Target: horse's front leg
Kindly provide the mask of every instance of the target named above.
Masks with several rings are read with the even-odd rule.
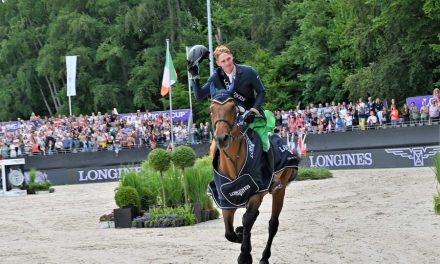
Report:
[[[241,237],[238,236],[234,230],[233,224],[234,220],[234,215],[236,211],[236,209],[222,209],[222,213],[224,221],[225,227],[225,236],[227,240],[236,243],[241,243]]]
[[[243,226],[243,236],[241,248],[241,252],[238,258],[238,264],[248,264],[252,263],[252,259],[251,252],[252,248],[251,243],[251,231],[254,224],[259,214],[259,208],[261,204],[263,195],[257,194],[251,197],[248,202],[246,211],[243,216],[242,220]]]

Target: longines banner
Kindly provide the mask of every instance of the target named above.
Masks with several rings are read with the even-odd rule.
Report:
[[[433,166],[433,156],[438,152],[440,152],[440,145],[434,146],[424,146],[410,147],[394,148],[368,149],[344,151],[317,151],[309,153],[305,158],[304,156],[301,165],[308,167],[322,167],[332,169],[350,169],[373,168],[395,168],[412,167]]]
[[[358,131],[317,135],[312,134],[307,136],[306,142],[308,149],[307,156],[303,158],[300,166],[309,167],[323,167],[331,169],[357,169],[380,168],[400,168],[409,167],[432,166],[435,153],[440,152],[440,125],[416,126],[404,128],[399,128],[364,131]],[[145,148],[135,148],[121,151],[117,157],[113,151],[60,154],[48,156],[34,156],[26,157],[25,168],[26,172],[35,167],[39,172],[38,177],[42,179],[48,178],[54,185],[117,181],[122,173],[127,170],[140,170],[140,165],[147,157],[150,150]],[[191,146],[195,151],[197,156],[207,155],[209,150],[209,144],[200,144]]]

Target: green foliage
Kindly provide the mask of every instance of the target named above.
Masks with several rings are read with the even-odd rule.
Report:
[[[48,191],[52,185],[50,181],[47,180],[39,182],[36,182],[37,172],[38,171],[34,168],[31,168],[30,172],[29,173],[29,181],[26,186],[26,190],[28,194],[34,194],[39,191]]]
[[[157,148],[156,148],[149,153],[148,158],[148,164],[154,169],[158,171],[163,172],[169,169],[170,167],[171,156],[170,152],[167,151],[163,149]]]
[[[434,162],[434,168],[436,176],[437,182],[437,187],[439,183],[440,185],[440,153],[437,153],[434,157],[433,164]],[[436,214],[440,215],[440,191],[435,195],[434,196],[434,210]]]
[[[119,183],[119,187],[127,186],[135,188],[141,200],[141,209],[148,209],[149,206],[155,203],[155,196],[150,185],[150,182],[146,174],[135,172],[137,171],[125,171],[121,174],[121,178]]]
[[[434,168],[436,176],[436,178],[439,185],[440,183],[440,153],[436,153],[436,154],[433,159]]]
[[[434,196],[434,210],[436,214],[440,215],[440,192],[438,192],[437,195]]]
[[[212,209],[212,203],[210,203],[210,199],[207,194],[207,187],[209,183],[212,179],[212,167],[211,163],[207,163],[206,159],[200,162],[196,162],[195,166],[185,170],[184,175],[185,180],[188,187],[188,194],[190,202],[194,203],[198,203],[202,205],[203,209]]]
[[[123,187],[119,187],[115,194],[115,200],[118,207],[121,208],[140,207],[140,198],[135,188],[128,186],[121,186]]]
[[[183,189],[181,176],[180,172],[170,169],[165,174],[165,176],[163,180],[164,191],[166,195],[166,205],[171,207],[175,206],[179,206],[184,203],[184,191]]]
[[[37,174],[37,172],[35,168],[31,168],[30,172],[29,173],[29,183],[35,183],[36,178]]]
[[[177,146],[173,152],[172,151],[171,158],[172,162],[179,168],[183,169],[186,167],[190,167],[194,165],[195,164],[196,156],[194,149],[188,146]]]
[[[177,207],[171,208],[172,207],[160,208],[153,208],[148,212],[152,215],[147,222],[147,227],[161,227],[161,222],[168,216],[173,215],[177,218],[181,218],[183,222],[183,226],[186,226],[196,224],[196,219],[191,206],[189,205],[185,205]]]
[[[370,0],[298,0],[278,1],[257,0],[253,1],[212,1],[212,22],[217,44],[225,44],[230,47],[237,62],[251,65],[256,68],[267,90],[266,109],[287,109],[314,102],[353,100],[369,95],[388,99],[395,98],[399,103],[409,96],[431,94],[434,84],[440,84],[440,9],[437,0],[398,0],[392,1]],[[185,47],[200,44],[206,45],[206,0],[174,1],[167,5],[160,1],[124,1],[116,0],[94,1],[64,1],[22,0],[24,1],[0,1],[0,120],[14,120],[18,117],[27,118],[34,112],[43,116],[68,113],[68,99],[66,95],[65,55],[79,55],[77,70],[77,96],[71,101],[74,114],[110,111],[114,106],[121,112],[131,112],[137,109],[161,110],[167,107],[167,99],[159,95],[165,56],[165,39],[170,39],[171,52],[179,78],[174,87],[173,108],[189,108],[185,52]],[[195,123],[209,121],[209,102],[192,100]],[[209,77],[208,63],[204,62],[201,68],[202,82]]]
[[[298,173],[298,175],[296,179],[297,181],[304,180],[315,180],[320,179],[331,178],[332,176],[332,174],[330,170],[322,168],[306,168],[300,167]]]

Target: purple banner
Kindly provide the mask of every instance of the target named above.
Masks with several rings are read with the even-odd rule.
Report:
[[[410,97],[406,99],[407,106],[410,107],[411,107],[411,104],[413,101],[419,110],[422,106],[422,102],[425,101],[427,106],[429,107],[434,98],[432,95],[426,95],[424,96]]]
[[[14,131],[18,128],[19,122],[17,121],[11,121],[9,122],[0,122],[0,131],[4,131],[7,132]]]
[[[180,109],[176,110],[172,110],[172,118],[173,122],[188,121],[191,115],[191,110],[189,109]],[[170,111],[157,111],[153,112],[149,112],[149,115],[154,119],[159,115],[165,116],[169,117]],[[126,118],[132,115],[136,115],[136,113],[128,113],[124,114],[119,114],[118,117],[122,118]],[[146,114],[144,113],[146,112],[141,112],[142,115]]]

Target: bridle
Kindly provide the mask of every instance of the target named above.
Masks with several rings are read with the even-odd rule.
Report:
[[[234,99],[230,96],[223,100],[216,99],[215,95],[212,99],[212,104],[216,103],[217,104],[223,105],[227,102],[231,101],[232,100],[234,104],[233,113],[234,119],[233,123],[223,118],[221,118],[217,119],[213,125],[213,130],[215,134],[217,124],[221,122],[223,122],[227,124],[229,128],[229,132],[226,134],[232,138],[233,141],[234,137],[232,134],[233,129],[236,124],[237,124],[238,114],[237,105]]]

